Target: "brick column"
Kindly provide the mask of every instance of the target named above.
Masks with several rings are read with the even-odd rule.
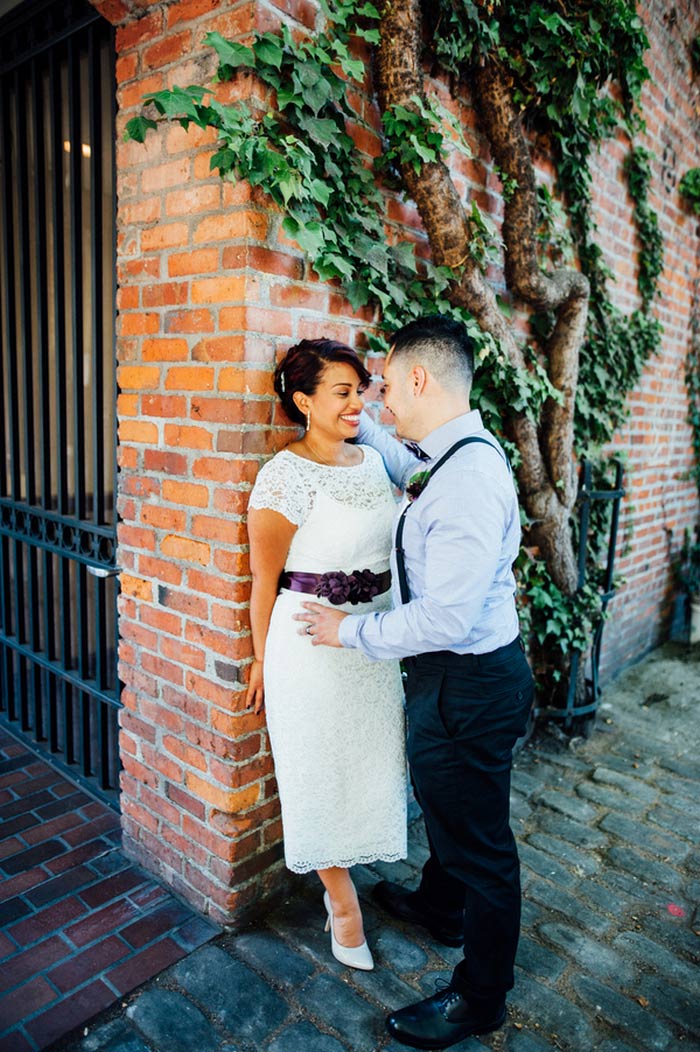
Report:
[[[281,831],[272,765],[263,719],[244,710],[245,670],[251,651],[248,610],[249,572],[244,514],[261,456],[285,445],[294,432],[276,415],[270,377],[277,349],[311,330],[328,308],[328,292],[307,277],[300,249],[276,235],[281,218],[246,186],[223,182],[209,167],[214,135],[165,125],[142,145],[123,142],[123,129],[146,91],[209,81],[215,69],[214,55],[200,42],[213,29],[238,38],[271,21],[256,5],[192,0],[182,3],[110,8],[105,13],[117,21],[118,129],[118,316],[119,450],[120,674],[124,683],[120,746],[123,764],[121,805],[125,849],[201,910],[229,922],[282,880]],[[228,101],[251,92],[252,82],[245,77],[236,87],[221,86]]]

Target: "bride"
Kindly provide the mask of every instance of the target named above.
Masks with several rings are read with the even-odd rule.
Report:
[[[390,608],[389,558],[395,502],[380,455],[369,447],[351,443],[358,433],[362,396],[371,378],[353,349],[331,340],[304,340],[290,349],[275,371],[274,387],[289,418],[305,427],[304,436],[277,454],[260,470],[249,501],[248,526],[252,575],[251,616],[254,653],[246,702],[258,712],[265,708],[281,804],[286,866],[297,874],[316,870],[325,889],[323,897],[333,956],[346,965],[367,970],[374,966],[364,935],[361,911],[349,870],[354,864],[397,860],[406,856],[406,778],[403,697],[398,661],[371,662],[360,651],[315,647],[293,619],[303,599],[312,596],[341,610],[364,613]]]

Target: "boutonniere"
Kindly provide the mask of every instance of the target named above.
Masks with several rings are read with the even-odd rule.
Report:
[[[408,498],[409,502],[413,502],[422,492],[431,477],[431,473],[428,469],[416,473],[409,478],[405,491]]]

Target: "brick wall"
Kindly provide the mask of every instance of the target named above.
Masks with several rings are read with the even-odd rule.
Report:
[[[626,489],[617,567],[627,582],[611,605],[611,619],[605,629],[602,662],[603,680],[668,638],[677,591],[669,565],[682,544],[684,529],[698,523],[698,493],[694,482],[686,476],[693,463],[684,378],[685,358],[689,347],[693,292],[699,277],[700,226],[678,193],[678,183],[688,168],[700,166],[700,80],[691,71],[689,44],[700,28],[700,6],[691,4],[683,18],[661,1],[639,6],[652,45],[646,61],[652,77],[643,90],[643,107],[648,131],[642,143],[653,151],[651,198],[664,238],[665,257],[657,313],[664,329],[661,353],[647,364],[641,382],[629,398],[631,416],[612,446],[627,459]],[[628,196],[621,190],[624,152],[615,144],[607,148],[596,165],[597,217],[601,232],[600,243],[618,280],[612,295],[623,310],[637,306],[635,257]]]
[[[281,218],[263,195],[209,173],[214,138],[195,129],[162,128],[142,146],[122,142],[123,129],[145,91],[210,80],[214,59],[201,42],[212,29],[236,37],[275,26],[294,11],[301,27],[313,26],[318,10],[307,0],[149,3],[144,0],[107,0],[95,4],[117,26],[118,176],[119,540],[122,571],[120,670],[124,683],[121,744],[123,761],[122,804],[125,847],[202,910],[223,921],[237,917],[283,881],[278,801],[263,720],[244,710],[244,682],[250,642],[247,608],[249,582],[244,514],[249,490],[262,458],[285,445],[293,434],[274,403],[270,377],[276,354],[303,336],[330,335],[361,347],[370,313],[354,314],[333,288],[315,279],[297,246],[281,234]],[[634,658],[663,637],[670,593],[665,527],[672,527],[675,547],[683,524],[696,520],[697,504],[694,487],[678,477],[690,464],[682,375],[695,256],[695,226],[656,166],[653,192],[667,240],[662,316],[666,327],[663,354],[649,366],[632,402],[633,417],[616,445],[628,452],[631,499],[624,522],[636,525],[631,550],[620,562],[630,581],[606,632],[606,669]],[[677,151],[677,176],[697,162],[690,93],[668,41],[680,32],[665,23],[660,2],[647,15],[654,38],[652,64],[658,83],[647,91],[651,143],[660,157],[667,141]],[[597,202],[602,241],[620,277],[617,293],[624,307],[636,303],[629,204],[620,175],[623,147],[613,143],[600,158]],[[498,215],[500,203],[486,150],[472,162],[457,159],[459,186],[478,191],[480,204]],[[414,206],[393,196],[388,203],[389,227],[422,240]],[[353,92],[353,105],[371,128],[377,126],[377,111],[363,93]],[[222,89],[222,98],[244,98],[256,89],[248,76]],[[369,154],[378,152],[377,137],[358,126],[353,133]],[[473,114],[465,100],[459,118],[473,126]]]

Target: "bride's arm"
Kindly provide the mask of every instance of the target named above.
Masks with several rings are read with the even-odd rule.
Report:
[[[413,473],[421,467],[421,461],[399,441],[371,419],[364,409],[360,416],[360,426],[357,439],[359,443],[372,446],[382,457],[386,471],[392,481],[399,489],[404,490],[408,480]]]
[[[249,509],[248,526],[252,580],[250,611],[254,658],[250,671],[246,705],[261,713],[264,703],[263,664],[265,644],[272,612],[278,589],[279,577],[283,570],[292,540],[297,527],[281,514],[266,508]]]

